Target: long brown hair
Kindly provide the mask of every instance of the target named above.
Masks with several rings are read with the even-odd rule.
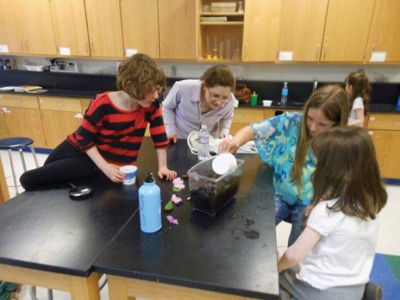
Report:
[[[346,77],[345,82],[345,83],[349,84],[352,88],[352,93],[350,96],[350,111],[354,102],[354,101],[357,97],[361,97],[363,99],[364,107],[365,107],[364,112],[365,116],[369,110],[370,96],[372,89],[367,76],[364,72],[352,72]]]
[[[309,148],[309,144],[311,137],[307,125],[307,116],[310,108],[320,109],[326,118],[331,121],[334,122],[333,127],[338,126],[344,126],[347,124],[349,111],[348,104],[348,97],[345,91],[339,85],[328,85],[320,88],[310,96],[310,97],[307,101],[303,110],[303,115],[301,127],[297,144],[294,164],[291,171],[291,178],[297,182],[297,186],[300,191],[301,187],[301,179],[306,155]]]
[[[317,204],[321,201],[340,198],[332,207],[328,208],[335,211],[341,211],[347,215],[365,219],[369,218],[374,219],[376,215],[384,206],[387,200],[387,193],[382,182],[374,148],[372,141],[369,135],[363,128],[357,127],[339,127],[320,134],[312,141],[312,146],[317,158],[317,164],[313,179],[314,193],[312,204]]]
[[[166,78],[162,69],[147,55],[139,53],[125,60],[119,65],[117,74],[116,83],[118,89],[124,91],[131,96],[139,100],[144,99],[146,95],[152,92],[156,89],[161,93],[166,85]]]
[[[233,91],[235,88],[235,78],[231,70],[227,65],[219,64],[220,65],[215,65],[207,69],[204,73],[200,78],[204,83],[206,86],[210,88],[219,85],[219,86],[228,87]]]

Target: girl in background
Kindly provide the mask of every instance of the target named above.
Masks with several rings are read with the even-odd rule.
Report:
[[[346,126],[348,118],[348,98],[346,92],[339,86],[330,85],[322,87],[312,94],[304,106],[303,113],[285,113],[240,129],[233,138],[225,138],[220,145],[219,152],[228,152],[235,153],[240,146],[251,140],[255,140],[258,152],[262,161],[273,168],[273,181],[275,193],[275,221],[276,225],[283,221],[290,222],[292,226],[289,241],[290,246],[301,233],[304,227],[303,223],[305,210],[312,200],[313,190],[311,179],[316,164],[316,160],[313,152],[310,148],[310,143],[318,134],[336,126]]]
[[[312,204],[313,208],[308,219],[306,228],[293,245],[289,247],[278,262],[278,269],[280,273],[280,285],[281,299],[298,299],[329,300],[338,299],[345,300],[361,299],[372,268],[378,233],[378,217],[379,213],[386,203],[387,194],[382,182],[373,144],[369,135],[364,129],[356,127],[345,127],[332,129],[319,135],[312,143],[312,147],[318,160],[313,180],[314,192]]]
[[[363,127],[364,123],[364,117],[368,110],[370,100],[370,96],[372,89],[367,76],[364,72],[352,72],[346,77],[345,82],[346,86],[345,87],[346,92],[350,95],[350,105],[351,109],[348,122],[348,126],[358,126]]]
[[[202,124],[207,125],[208,132],[214,137],[219,138],[223,138],[229,134],[233,116],[234,100],[235,79],[233,74],[229,67],[225,65],[215,65],[206,70],[200,79],[190,80],[182,80],[175,83],[163,103],[163,116],[168,137],[171,141],[176,142],[177,138],[182,139],[186,139],[191,131],[199,130]]]

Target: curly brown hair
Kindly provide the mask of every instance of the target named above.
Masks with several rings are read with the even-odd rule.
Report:
[[[116,83],[118,90],[123,90],[131,96],[139,100],[144,99],[146,95],[157,90],[161,93],[166,86],[166,78],[162,69],[147,55],[139,53],[125,60],[119,65],[116,79]]]
[[[235,78],[231,70],[227,65],[219,64],[220,65],[215,65],[207,69],[201,77],[200,79],[205,83],[206,87],[211,88],[218,85],[220,86],[227,87],[231,88],[232,92],[235,88]]]

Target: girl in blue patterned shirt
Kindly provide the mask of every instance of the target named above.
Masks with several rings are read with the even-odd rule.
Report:
[[[295,241],[302,231],[305,210],[312,200],[313,192],[311,177],[316,165],[316,159],[310,145],[311,140],[318,134],[336,126],[343,126],[347,124],[349,108],[347,94],[341,87],[331,85],[322,87],[310,96],[305,105],[302,113],[292,113],[288,112],[242,128],[234,137],[225,139],[220,145],[219,152],[228,152],[235,153],[240,146],[251,140],[255,140],[260,158],[268,165],[273,168],[273,181],[275,193],[276,225],[282,221],[286,221],[292,224],[289,240],[289,246]]]

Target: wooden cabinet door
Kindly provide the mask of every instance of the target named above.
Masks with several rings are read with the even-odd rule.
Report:
[[[6,107],[0,107],[0,138],[4,138],[9,137],[9,133],[7,127],[6,121],[5,114],[9,113],[9,109]]]
[[[19,21],[18,5],[17,1],[13,0],[1,0],[0,3],[0,55],[5,54],[20,54],[24,53],[23,42],[21,36],[22,32],[21,25]]]
[[[264,113],[262,109],[261,109],[236,108],[238,109],[235,109],[233,115],[233,119],[230,131],[230,134],[233,135],[243,127],[244,127],[252,123],[258,122],[263,120],[264,118]]]
[[[175,59],[192,59],[196,58],[196,1],[194,0],[158,0],[160,46],[160,58]]]
[[[375,146],[377,158],[382,177],[396,179],[400,179],[400,160],[397,159],[400,147],[400,131],[386,130],[373,130],[369,131]]]
[[[372,14],[375,0],[330,0],[329,2],[324,34],[323,47],[321,54],[321,61],[326,62],[361,62],[364,60],[365,52],[370,25],[372,18]]]
[[[89,38],[92,57],[117,58],[123,57],[123,52],[122,31],[121,22],[120,5],[119,0],[85,0],[87,20],[89,34]]]
[[[49,97],[40,97],[39,102],[41,112],[44,134],[45,134],[47,147],[53,149],[63,141],[69,134],[73,132],[81,125],[83,116],[82,114],[81,103],[80,99],[57,98]]]
[[[121,8],[122,24],[124,45],[125,49],[136,49],[138,52],[146,54],[153,58],[159,58],[160,54],[159,47],[158,7],[157,0],[121,0]]]
[[[320,57],[321,48],[326,17],[328,5],[328,0],[283,0],[282,31],[281,29],[279,51],[286,51],[291,52],[292,57],[291,61],[302,62],[318,62]]]
[[[281,25],[282,0],[252,0],[245,2],[244,32],[243,35],[243,61],[275,61],[277,57],[278,44]]]
[[[377,0],[374,11],[374,16],[371,28],[371,32],[368,44],[368,49],[366,59],[367,62],[371,60],[371,56],[373,52],[384,52],[386,57],[384,61],[389,62],[400,62],[400,19],[399,15],[400,7],[400,1],[396,0]]]
[[[20,6],[18,7],[19,13],[19,20],[23,33],[22,37],[24,42],[24,49],[26,54],[56,55],[57,54],[54,34],[49,4],[49,0],[37,0],[33,1],[29,0],[16,0]]]
[[[61,56],[65,55],[80,56],[90,56],[90,52],[88,34],[86,19],[84,0],[51,0],[50,5],[58,54]],[[60,47],[64,48],[66,49],[60,49]]]

